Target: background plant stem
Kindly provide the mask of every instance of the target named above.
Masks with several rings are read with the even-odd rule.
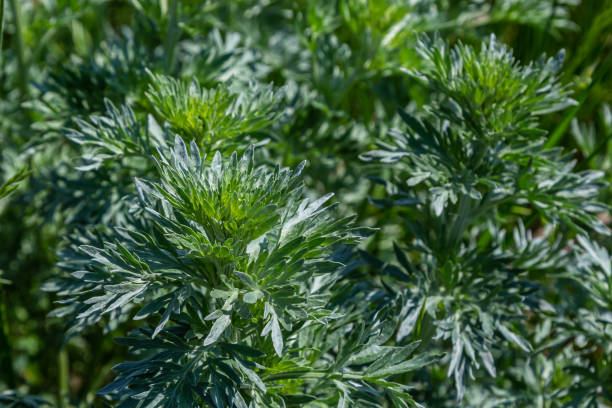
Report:
[[[23,97],[26,97],[28,93],[27,84],[27,71],[25,61],[25,52],[22,27],[21,22],[21,15],[18,0],[9,0],[9,5],[11,9],[15,26],[15,49],[17,60],[17,81]]]
[[[166,37],[163,44],[164,50],[164,71],[167,73],[171,73],[174,65],[174,56],[175,48],[179,38],[178,15],[178,0],[172,0],[170,7],[169,14],[168,28],[166,33]]]
[[[2,46],[4,23],[4,0],[0,0],[0,68],[2,65]]]
[[[62,348],[59,353],[58,358],[58,373],[59,377],[58,381],[59,385],[58,400],[57,408],[65,408],[68,406],[69,390],[69,364],[68,353],[66,348]]]
[[[6,381],[9,388],[16,388],[16,382],[14,370],[12,362],[12,346],[10,342],[8,326],[8,320],[6,314],[6,309],[4,299],[4,292],[2,288],[0,288],[0,370],[2,374],[2,380]]]

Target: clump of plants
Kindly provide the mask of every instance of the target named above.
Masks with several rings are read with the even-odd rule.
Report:
[[[444,361],[448,376],[454,380],[458,399],[462,400],[468,383],[483,376],[498,377],[496,358],[515,346],[527,363],[534,354],[549,352],[547,338],[557,331],[551,324],[568,310],[558,310],[548,300],[559,295],[559,279],[582,280],[573,258],[582,252],[574,239],[577,233],[581,243],[590,234],[609,235],[609,231],[597,216],[608,209],[597,200],[603,174],[596,171],[573,171],[576,162],[560,150],[546,148],[546,132],[538,128],[538,117],[575,104],[557,78],[562,65],[563,53],[526,65],[520,64],[508,49],[491,37],[479,52],[461,43],[451,47],[439,39],[421,38],[418,49],[426,62],[421,72],[407,71],[435,95],[430,105],[425,106],[421,116],[399,111],[407,130],[392,132],[392,143],[380,143],[382,149],[368,152],[362,157],[395,167],[390,180],[381,180],[389,194],[376,203],[383,208],[400,207],[405,231],[401,241],[394,245],[398,266],[386,266],[383,270],[398,269],[406,283],[395,285],[402,294],[404,319],[397,332],[396,339],[426,338],[431,347],[447,351]],[[514,397],[515,403],[529,400],[527,396]],[[550,332],[541,335],[542,325]]]
[[[224,408],[475,407],[607,407],[612,405],[612,274],[608,205],[612,120],[605,91],[612,61],[593,38],[611,40],[608,5],[578,5],[579,1],[435,1],[411,2],[356,0],[283,2],[241,1],[17,2],[0,0],[0,144],[0,405],[12,407]],[[581,44],[566,39],[573,29]]]

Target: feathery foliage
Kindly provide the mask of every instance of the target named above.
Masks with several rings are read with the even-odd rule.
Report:
[[[418,52],[427,60],[420,72],[410,72],[435,95],[432,104],[424,107],[425,114],[420,118],[400,110],[408,132],[392,131],[393,144],[381,143],[382,150],[373,150],[362,157],[396,167],[392,181],[382,181],[390,195],[377,203],[383,207],[402,206],[408,241],[395,247],[397,258],[409,279],[405,319],[398,333],[398,340],[411,335],[429,337],[445,350],[448,346],[448,375],[454,378],[459,401],[463,398],[468,378],[475,378],[475,371],[482,367],[492,377],[496,377],[495,355],[502,344],[513,345],[530,354],[534,349],[527,339],[527,313],[542,314],[550,307],[543,297],[542,280],[550,273],[570,272],[571,260],[564,254],[570,232],[610,234],[597,215],[608,208],[596,201],[603,173],[594,171],[572,172],[576,163],[558,149],[545,149],[542,129],[538,129],[538,116],[566,107],[572,103],[555,78],[562,61],[562,55],[525,66],[520,65],[506,48],[491,37],[478,54],[470,47],[459,43],[451,48],[439,39],[421,39]],[[536,236],[525,228],[536,222],[543,223]]]
[[[116,227],[117,238],[101,247],[79,245],[77,256],[66,255],[61,266],[71,272],[71,278],[46,288],[72,297],[53,315],[70,317],[73,332],[96,323],[105,315],[120,322],[125,314],[146,322],[133,336],[117,340],[138,355],[147,352],[141,360],[116,365],[119,376],[99,392],[116,394],[125,400],[119,406],[132,406],[138,402],[153,406],[196,406],[203,403],[216,407],[283,406],[319,400],[374,401],[382,395],[371,386],[382,385],[397,406],[415,405],[403,385],[384,382],[385,377],[417,368],[433,360],[421,356],[405,360],[416,347],[379,347],[375,337],[362,336],[330,346],[338,352],[324,352],[330,323],[343,315],[328,307],[333,287],[344,265],[333,257],[335,247],[358,242],[360,232],[351,225],[351,218],[333,219],[330,206],[325,206],[331,195],[312,200],[305,198],[299,178],[303,165],[294,170],[262,167],[254,164],[252,147],[240,159],[235,153],[224,160],[218,151],[210,163],[201,157],[195,141],[188,148],[177,135],[171,155],[161,151],[156,164],[161,178],[158,182],[136,179],[136,188],[141,208],[133,213],[126,226]],[[311,344],[308,339],[319,338],[322,344]],[[278,381],[292,380],[288,385]]]
[[[386,408],[397,407],[608,407],[612,405],[612,284],[610,257],[610,160],[612,150],[611,79],[612,0],[314,0],[294,1],[94,0],[0,0],[0,406],[77,408],[230,407]]]

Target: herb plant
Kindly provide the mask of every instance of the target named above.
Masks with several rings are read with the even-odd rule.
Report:
[[[421,38],[418,50],[426,61],[422,71],[410,73],[436,95],[421,119],[400,110],[407,132],[393,131],[393,144],[381,144],[382,149],[365,154],[363,158],[397,166],[392,183],[384,182],[391,195],[378,203],[383,207],[401,206],[407,232],[403,242],[395,246],[397,259],[405,275],[409,276],[404,320],[397,334],[399,341],[408,336],[424,337],[447,350],[448,376],[453,376],[459,401],[463,398],[468,378],[474,378],[482,367],[490,377],[496,377],[495,353],[501,345],[517,347],[526,354],[535,351],[529,340],[529,314],[536,320],[554,309],[546,300],[546,286],[551,275],[574,274],[566,248],[573,233],[584,234],[595,232],[607,235],[609,231],[596,216],[607,208],[596,201],[603,173],[594,171],[572,172],[575,163],[557,149],[546,149],[543,130],[538,129],[538,117],[574,104],[556,78],[563,60],[563,54],[524,66],[516,61],[509,50],[491,37],[478,53],[472,48],[461,44],[451,47],[438,39],[431,40]],[[535,233],[526,229],[539,224]]]
[[[612,119],[610,114],[611,0],[444,0],[408,1],[386,0],[280,1],[106,0],[0,1],[0,406],[19,407],[221,408],[350,407],[612,407],[612,290],[609,192]]]

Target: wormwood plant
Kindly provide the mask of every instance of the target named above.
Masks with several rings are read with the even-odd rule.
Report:
[[[98,225],[104,228],[106,222],[117,217],[122,218],[125,210],[122,196],[133,191],[133,177],[156,174],[153,157],[158,149],[167,147],[169,131],[178,132],[188,140],[192,140],[206,152],[216,151],[227,152],[244,150],[249,143],[264,144],[269,141],[270,124],[281,117],[282,92],[256,82],[220,84],[205,89],[194,79],[188,82],[142,70],[142,74],[148,81],[147,91],[142,91],[136,101],[119,105],[105,98],[101,112],[83,117],[78,115],[69,119],[73,128],[63,130],[57,137],[66,138],[75,144],[79,157],[66,159],[36,180],[46,197],[43,211],[52,216],[58,212],[66,216],[68,226]],[[50,101],[57,101],[61,94],[49,94]],[[84,196],[90,197],[85,203],[81,200]]]
[[[382,316],[372,316],[369,322],[356,322],[345,340],[346,323],[335,327],[334,322],[345,318],[342,308],[330,307],[333,287],[343,267],[340,245],[357,244],[363,231],[353,226],[351,218],[333,218],[332,206],[325,206],[332,194],[313,200],[305,198],[299,176],[304,164],[294,170],[255,166],[252,147],[239,158],[237,154],[224,158],[217,152],[209,163],[201,156],[194,140],[188,148],[177,135],[172,152],[161,152],[155,161],[160,180],[136,179],[138,204],[125,225],[115,227],[116,234],[101,246],[80,245],[75,253],[66,253],[62,265],[72,276],[48,288],[70,297],[54,315],[70,317],[76,330],[95,323],[107,314],[119,322],[129,315],[143,323],[127,337],[116,340],[142,359],[116,365],[117,378],[99,392],[121,400],[120,407],[145,406],[283,407],[288,406],[381,406],[386,400],[399,407],[416,406],[404,385],[387,381],[387,377],[421,367],[433,360],[427,353],[409,359],[418,343],[399,347],[383,346],[386,336],[380,336]]]
[[[250,137],[256,135],[280,118],[280,107],[283,96],[271,86],[254,83],[243,84],[235,83],[231,86],[221,86],[210,88],[202,88],[197,81],[192,81],[189,85],[165,76],[151,74],[151,88],[147,95],[159,117],[175,131],[196,142],[199,147],[205,146],[207,151],[215,151],[221,146],[226,149],[248,145]]]
[[[448,376],[454,378],[457,399],[462,400],[470,378],[480,378],[484,370],[491,378],[498,375],[496,360],[514,346],[527,356],[535,351],[531,341],[535,325],[561,312],[550,305],[550,280],[555,277],[580,275],[574,268],[572,236],[581,234],[580,242],[597,264],[609,270],[609,259],[586,238],[591,233],[610,234],[597,216],[607,208],[596,201],[603,173],[594,171],[572,172],[576,162],[559,149],[545,149],[546,133],[538,128],[538,117],[574,104],[557,78],[563,59],[563,53],[528,64],[519,63],[509,50],[492,36],[479,51],[460,43],[452,47],[438,38],[421,37],[418,50],[426,62],[422,70],[407,72],[435,95],[418,117],[403,110],[399,111],[407,130],[392,132],[392,143],[380,143],[381,149],[364,154],[363,158],[394,166],[391,180],[374,179],[386,186],[388,197],[374,202],[384,208],[399,207],[405,226],[405,237],[394,248],[399,266],[385,266],[382,273],[403,277],[405,284],[396,283],[404,300],[403,321],[397,333],[397,342],[420,338],[431,348],[447,350],[445,364]],[[524,396],[507,399],[516,403],[529,399]],[[607,291],[597,283],[591,290]]]
[[[303,0],[299,1],[221,0],[0,0],[0,406],[16,407],[332,407],[524,407],[553,408],[612,407],[612,339],[609,213],[603,179],[610,177],[610,66],[611,0]]]

